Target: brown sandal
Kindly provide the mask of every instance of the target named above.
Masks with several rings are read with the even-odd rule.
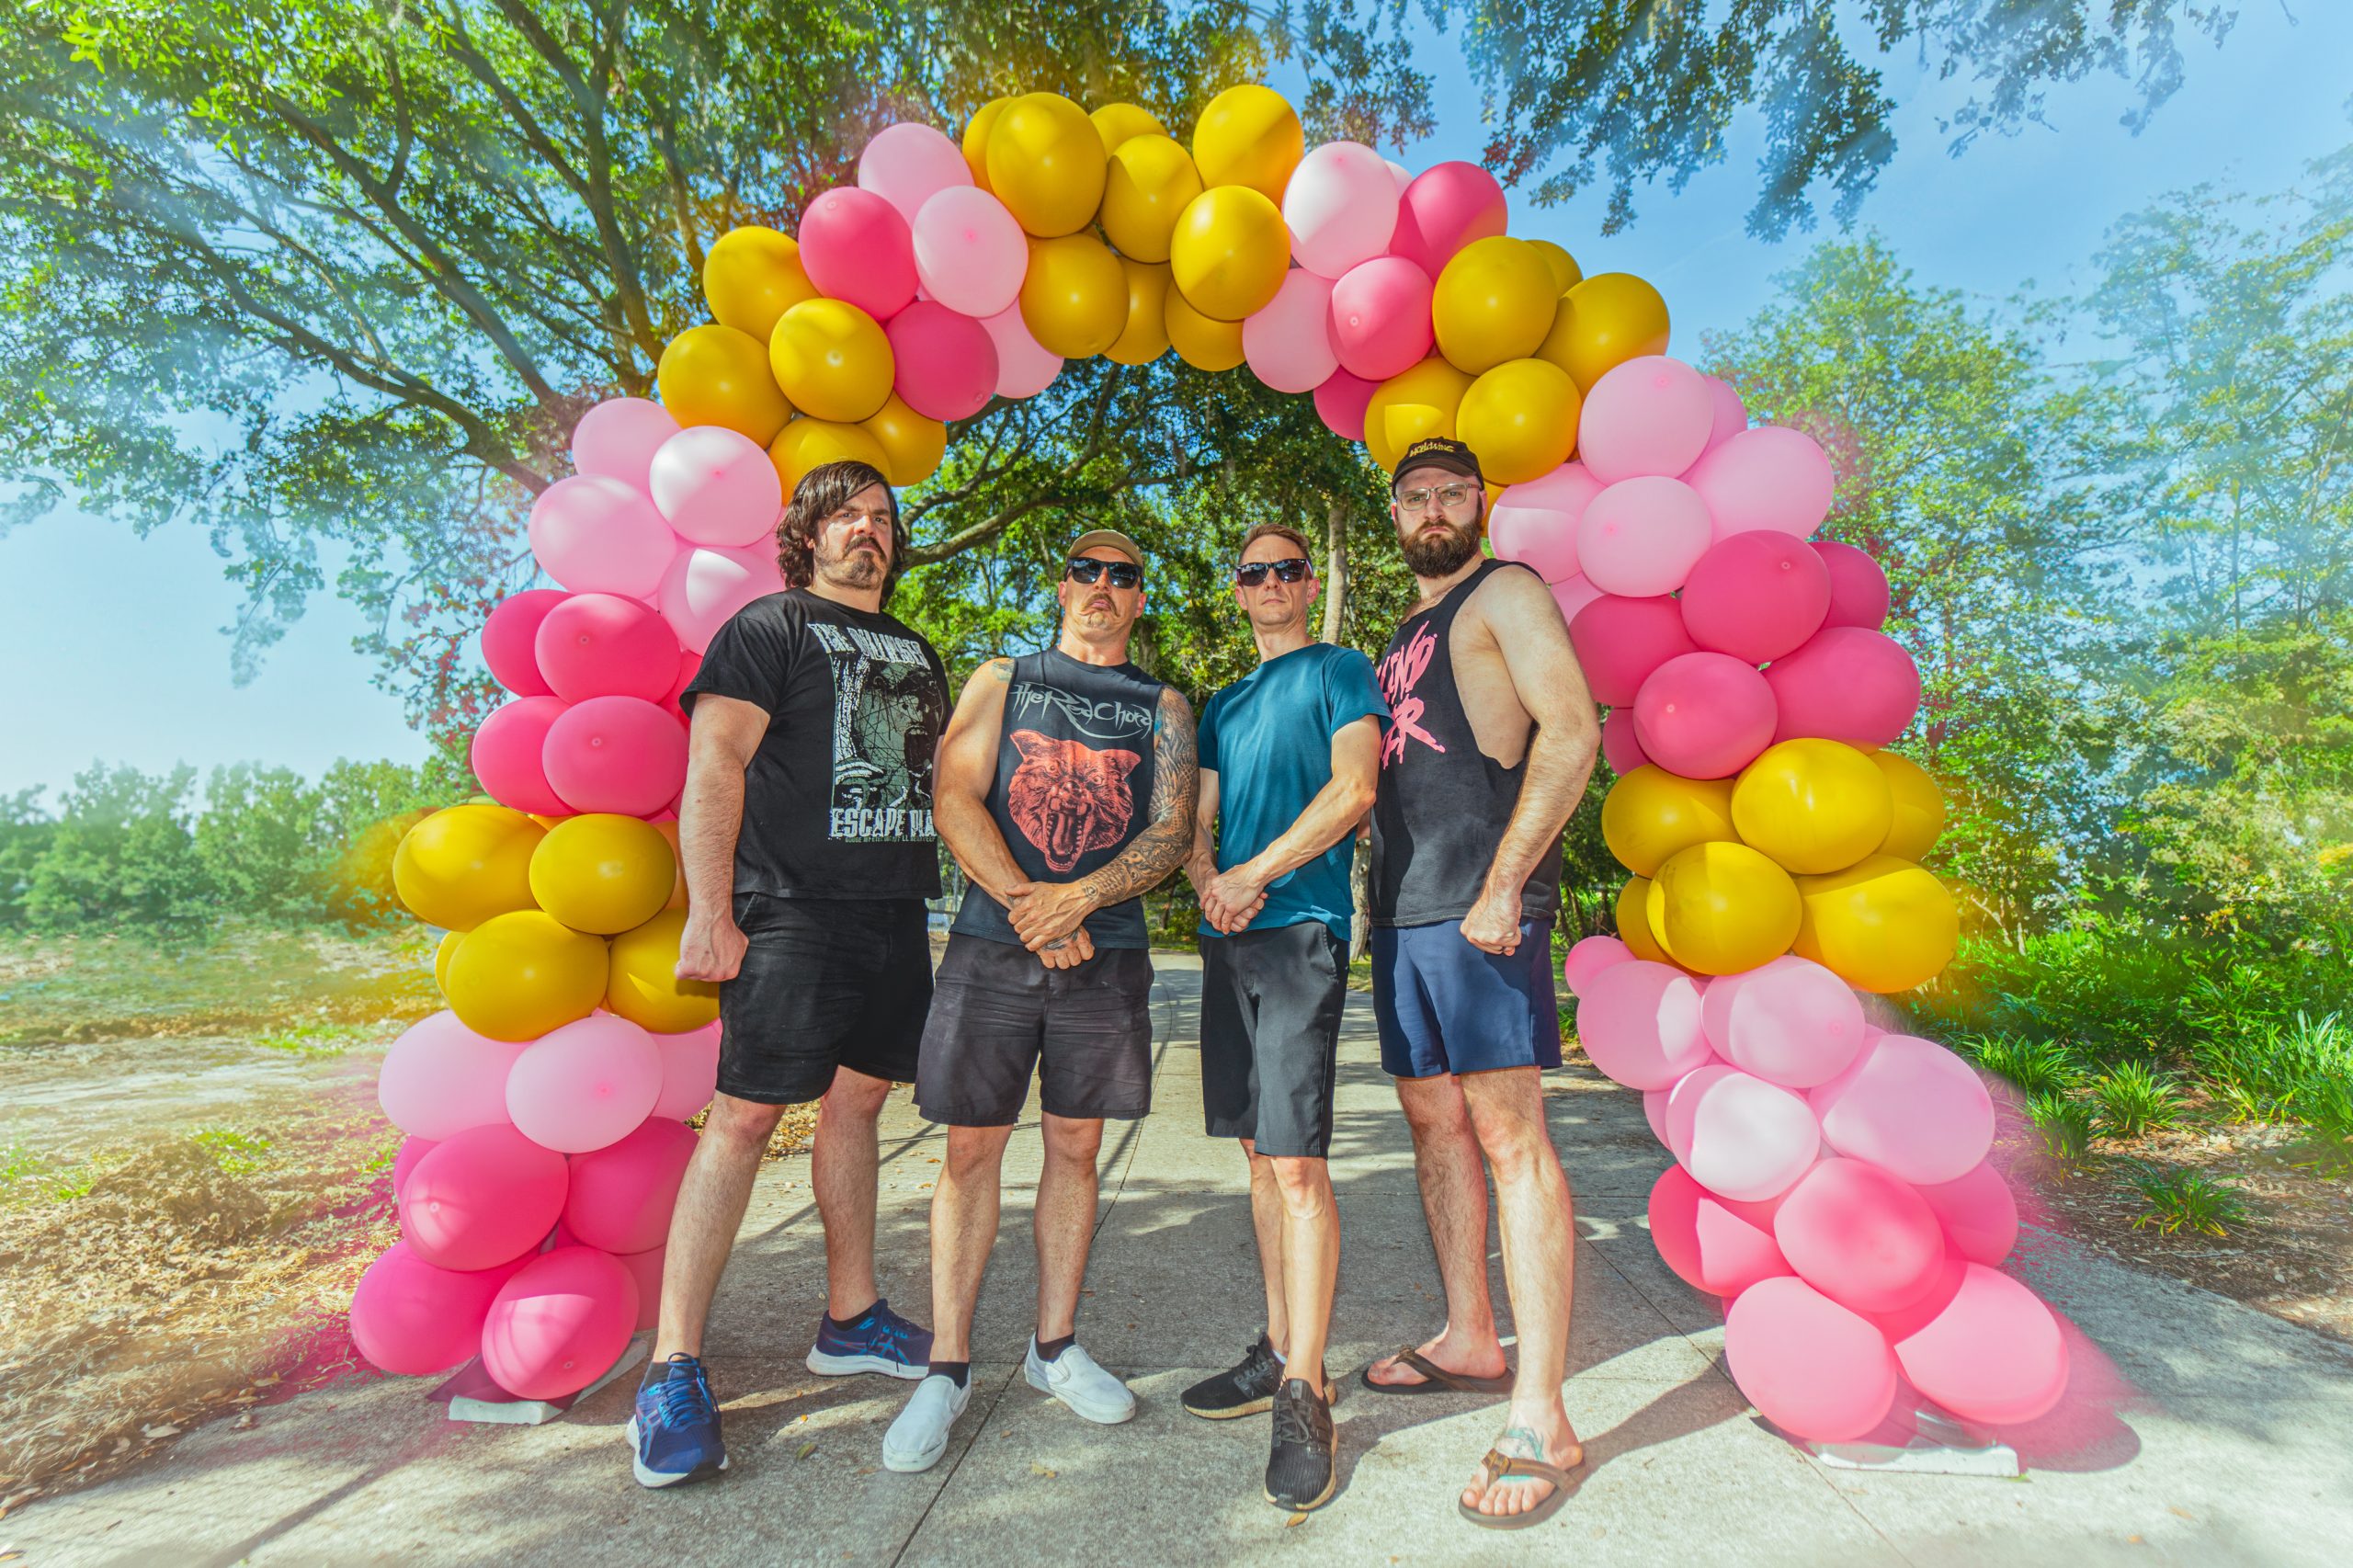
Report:
[[[1557,1511],[1568,1495],[1568,1472],[1583,1464],[1582,1449],[1574,1464],[1560,1467],[1540,1460],[1503,1454],[1499,1449],[1490,1449],[1482,1461],[1481,1491],[1485,1492],[1505,1477],[1515,1476],[1549,1483],[1554,1490],[1531,1509],[1514,1515],[1486,1514],[1458,1499],[1458,1511],[1469,1521],[1483,1528],[1495,1529],[1518,1529],[1542,1523]]]
[[[1415,1347],[1401,1346],[1392,1358],[1420,1374],[1424,1381],[1410,1384],[1377,1382],[1371,1377],[1371,1364],[1368,1364],[1358,1378],[1363,1386],[1377,1393],[1401,1395],[1448,1393],[1509,1394],[1515,1381],[1510,1369],[1495,1377],[1481,1377],[1450,1372],[1428,1360]]]

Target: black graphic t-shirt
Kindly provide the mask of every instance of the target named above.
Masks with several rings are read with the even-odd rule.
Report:
[[[890,615],[859,611],[798,588],[753,600],[715,635],[681,702],[690,711],[699,694],[711,693],[756,704],[769,715],[768,726],[746,770],[744,813],[735,855],[734,891],[788,897],[877,899],[933,897],[939,892],[933,813],[934,757],[947,713],[946,676],[938,657],[920,635]]]

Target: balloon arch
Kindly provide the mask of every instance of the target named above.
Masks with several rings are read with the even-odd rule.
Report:
[[[359,1283],[351,1320],[362,1353],[388,1372],[432,1373],[472,1358],[518,1398],[559,1398],[596,1380],[654,1317],[668,1214],[716,1074],[715,991],[673,977],[684,903],[674,815],[687,759],[680,696],[713,631],[742,605],[781,586],[770,538],[790,487],[818,463],[854,457],[912,486],[940,463],[948,422],[1045,390],[1069,358],[1144,364],[1165,353],[1301,394],[1383,468],[1423,435],[1457,435],[1479,451],[1491,480],[1492,547],[1550,583],[1606,721],[1606,840],[1631,874],[1618,901],[1619,937],[1581,941],[1566,964],[1582,1044],[1600,1071],[1635,1090],[1675,1162],[1650,1196],[1654,1243],[1678,1276],[1727,1301],[1726,1358],[1744,1393],[1786,1431],[1831,1442],[1871,1431],[1908,1389],[1991,1426],[2030,1420],[2058,1398],[2066,1359],[2054,1315],[1998,1267],[2017,1237],[2016,1205],[1987,1160],[1995,1118],[1981,1080],[1944,1047],[1869,1026],[1859,994],[1895,994],[1934,979],[1955,952],[1954,901],[1921,865],[1942,824],[1938,787],[1892,751],[1919,704],[1917,671],[1886,634],[1887,579],[1865,551],[1812,537],[1833,505],[1832,465],[1802,432],[1752,426],[1733,389],[1669,357],[1665,301],[1631,274],[1586,275],[1559,245],[1508,235],[1505,194],[1483,168],[1449,162],[1415,175],[1353,142],[1306,149],[1300,119],[1279,95],[1255,85],[1213,98],[1184,146],[1142,109],[1032,94],[984,105],[957,142],[922,124],[894,124],[864,149],[856,184],[817,196],[794,236],[742,227],[712,244],[702,275],[713,322],[681,333],[659,361],[660,402],[619,398],[590,410],[573,435],[575,469],[539,498],[529,530],[538,564],[557,585],[503,601],[483,631],[488,668],[514,696],[474,735],[472,764],[490,797],[426,818],[398,848],[397,891],[418,917],[447,929],[435,969],[449,1006],[393,1044],[381,1072],[384,1112],[407,1134],[392,1174],[402,1235]]]

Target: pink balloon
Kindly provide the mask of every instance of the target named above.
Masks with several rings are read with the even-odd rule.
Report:
[[[522,697],[547,696],[552,691],[537,667],[534,642],[539,622],[568,596],[561,589],[529,589],[509,596],[490,611],[481,633],[483,660],[494,677],[509,691]]]
[[[1603,489],[1586,506],[1577,525],[1576,548],[1583,574],[1608,593],[1639,597],[1669,594],[1680,587],[1713,537],[1707,507],[1689,486],[1674,478],[1645,476],[1622,480]]]
[[[1783,1200],[1774,1222],[1774,1236],[1798,1276],[1838,1303],[1864,1314],[1894,1312],[1919,1301],[1935,1283],[1944,1255],[1942,1233],[1930,1209],[1909,1187],[1872,1164],[1832,1157],[1813,1165]]]
[[[1602,591],[1579,574],[1547,585],[1562,616],[1564,627],[1588,606],[1604,596]]]
[[[1606,484],[1638,476],[1679,476],[1699,458],[1713,426],[1713,400],[1705,378],[1684,362],[1662,355],[1638,357],[1617,365],[1603,374],[1583,399],[1579,416],[1577,449],[1580,460],[1597,481]]]
[[[1704,451],[1712,451],[1747,427],[1747,411],[1737,392],[1727,381],[1713,376],[1705,376],[1711,396],[1711,431]]]
[[[1353,267],[1387,251],[1396,226],[1401,194],[1384,160],[1371,149],[1353,142],[1334,142],[1313,149],[1295,167],[1282,195],[1282,211],[1292,236],[1292,252],[1302,267],[1328,279],[1337,279]]]
[[[681,1033],[652,1036],[663,1061],[663,1085],[651,1115],[661,1119],[684,1120],[708,1106],[715,1091],[721,1027],[716,1019],[699,1028]]]
[[[505,1083],[521,1046],[489,1039],[466,1028],[446,1008],[410,1026],[387,1050],[378,1073],[378,1098],[387,1119],[412,1137],[440,1142],[472,1127],[506,1124]]]
[[[948,423],[980,412],[994,393],[1000,375],[995,343],[985,325],[933,300],[918,300],[894,317],[885,329],[895,359],[894,390],[917,414]]]
[[[1327,324],[1334,284],[1328,279],[1303,268],[1293,268],[1286,276],[1274,300],[1243,322],[1242,340],[1246,363],[1261,381],[1275,391],[1291,393],[1313,392],[1339,369]]]
[[[886,321],[914,300],[918,279],[909,220],[880,194],[857,187],[835,187],[820,193],[805,209],[797,232],[801,263],[812,284],[822,293],[857,306],[879,322]]]
[[[1504,234],[1508,215],[1505,194],[1493,175],[1478,165],[1452,160],[1434,165],[1415,177],[1401,195],[1397,222],[1389,247],[1392,254],[1412,261],[1434,280],[1454,255],[1475,240]]]
[[[517,1128],[540,1145],[567,1153],[583,1153],[618,1142],[649,1118],[664,1083],[661,1056],[647,1031],[624,1017],[601,1013],[563,1025],[527,1045],[507,1081],[507,1110]]]
[[[367,1268],[356,1289],[350,1306],[350,1329],[357,1348],[369,1362],[390,1375],[426,1376],[459,1366],[476,1355],[483,1322],[497,1292],[522,1265],[520,1260],[501,1267],[472,1271],[449,1269],[427,1263],[405,1242],[396,1241]]]
[[[642,398],[619,398],[602,402],[584,414],[573,431],[571,452],[575,469],[580,474],[614,479],[642,492],[646,486],[650,463],[656,449],[681,429],[675,418],[658,403]]]
[[[632,1332],[640,1332],[654,1328],[658,1325],[663,1272],[666,1255],[666,1245],[660,1245],[642,1252],[615,1256],[616,1259],[631,1276],[637,1288],[639,1310]]]
[[[1685,478],[1709,506],[1718,539],[1754,529],[1772,529],[1802,538],[1810,536],[1827,516],[1835,495],[1836,479],[1827,456],[1813,439],[1799,431],[1777,426],[1759,426],[1738,433],[1692,465]]]
[[[1852,626],[1878,631],[1883,624],[1891,604],[1890,585],[1883,571],[1867,551],[1849,544],[1830,540],[1813,540],[1810,546],[1824,561],[1831,580],[1831,600],[1824,622],[1826,626]]]
[[[541,568],[565,588],[643,597],[653,592],[677,549],[676,537],[643,493],[616,479],[575,475],[557,481],[538,497],[529,515],[529,536],[532,551]]]
[[[1727,653],[1753,665],[1790,653],[1821,629],[1831,601],[1832,585],[1828,569],[1811,547],[1790,535],[1754,530],[1721,539],[1703,553],[1686,578],[1679,603],[1684,622],[1697,646]]]
[[[918,122],[900,122],[886,128],[869,140],[858,162],[857,185],[882,199],[911,224],[926,201],[944,188],[972,187],[972,174],[957,144],[935,128]]]
[[[499,1385],[519,1398],[549,1400],[578,1392],[612,1367],[627,1347],[639,1314],[638,1287],[631,1272],[608,1254],[589,1246],[562,1246],[532,1260],[500,1289],[486,1315],[481,1342],[483,1367]]]
[[[994,195],[971,185],[945,188],[926,200],[912,221],[914,256],[924,292],[928,298],[959,313],[984,320],[1016,309],[1029,258],[1027,238],[1018,222]]]
[[[1377,384],[1337,368],[1313,392],[1314,403],[1319,415],[1329,429],[1349,441],[1364,440],[1366,413]]]
[[[659,705],[683,726],[688,725],[690,722],[681,704],[681,698],[699,670],[702,661],[701,653],[681,650],[676,674]]]
[[[1603,717],[1600,727],[1604,759],[1612,773],[1620,778],[1651,762],[1635,732],[1633,714],[1631,705],[1614,708]]]
[[[1726,1366],[1744,1394],[1777,1426],[1801,1439],[1836,1443],[1859,1438],[1881,1423],[1893,1406],[1898,1384],[1897,1358],[1878,1327],[1794,1277],[1765,1279],[1740,1294],[1727,1312],[1725,1336]]]
[[[438,1145],[438,1141],[412,1136],[404,1137],[395,1153],[391,1176],[393,1198],[397,1199],[416,1163]]]
[[[1528,563],[1550,584],[1582,575],[1577,556],[1577,526],[1589,504],[1603,487],[1580,463],[1573,460],[1537,479],[1505,488],[1497,497],[1490,520],[1490,537],[1496,558]]]
[[[678,1187],[697,1143],[697,1134],[678,1121],[650,1119],[615,1142],[573,1158],[563,1221],[581,1242],[617,1254],[641,1252],[665,1244]]]
[[[1727,1298],[1735,1297],[1762,1279],[1792,1274],[1770,1231],[1753,1224],[1701,1186],[1679,1165],[1670,1167],[1655,1181],[1648,1199],[1648,1215],[1653,1240],[1662,1258],[1677,1275],[1696,1289]]]
[[[2015,1246],[2019,1226],[2016,1199],[2007,1184],[1989,1163],[1981,1163],[1954,1181],[1919,1186],[1915,1188],[1938,1218],[1949,1244],[1968,1260],[1997,1267]]]
[[[1735,979],[1718,1025],[1717,988],[1712,986],[1702,1016],[1712,1043],[1734,1064],[1770,1082],[1796,1090],[1823,1085],[1844,1072],[1861,1051],[1865,1024],[1861,1006],[1853,991],[1831,971],[1817,963],[1792,955]]]
[[[753,548],[727,550],[699,548],[680,551],[661,582],[657,600],[663,614],[682,645],[694,653],[702,654],[721,626],[752,600],[783,590],[784,585],[773,550]]]
[[[547,732],[570,706],[559,696],[518,698],[490,712],[479,726],[470,744],[470,765],[484,790],[502,804],[521,812],[563,815],[570,811],[546,778],[542,759]]]
[[[417,1163],[396,1206],[403,1234],[422,1260],[444,1268],[483,1269],[507,1263],[532,1251],[554,1224],[563,1207],[568,1175],[562,1155],[504,1123],[472,1127],[451,1135]]]
[[[1383,162],[1390,172],[1396,190],[1400,198],[1415,177],[1412,171],[1401,163],[1384,157]]]
[[[779,519],[784,501],[778,469],[763,447],[735,430],[707,425],[682,431],[656,452],[650,469],[649,490],[655,506],[676,532],[691,543],[718,546],[747,546],[772,536]]]
[[[1613,707],[1632,703],[1645,680],[1669,660],[1697,652],[1675,599],[1664,597],[1637,598],[1604,595],[1584,608],[1569,625],[1573,646],[1595,701]]]
[[[559,698],[573,703],[607,696],[630,696],[657,702],[665,696],[676,676],[680,650],[676,637],[659,614],[641,600],[603,594],[578,594],[542,619],[535,642],[539,665]]]
[[[1996,1426],[2014,1426],[2036,1419],[2055,1406],[2065,1389],[2069,1361],[2063,1333],[2052,1311],[2029,1288],[1981,1262],[1962,1262],[1956,1290],[1933,1319],[1901,1335],[1890,1329],[1894,1354],[1904,1372],[1922,1393],[1964,1418]]]
[[[1776,707],[1775,741],[1806,736],[1833,739],[1865,749],[1887,746],[1902,736],[1918,710],[1922,688],[1916,666],[1904,648],[1882,633],[1856,627],[1826,627],[1794,652],[1774,661],[1763,677],[1771,688]]]
[[[1434,286],[1431,274],[1411,260],[1392,256],[1375,257],[1354,267],[1334,283],[1330,301],[1330,338],[1341,367],[1376,384],[1403,372],[1427,356],[1435,341],[1431,312]]]
[[[1993,1141],[1995,1119],[1990,1095],[1974,1071],[1957,1055],[1935,1042],[1908,1035],[1884,1034],[1844,1073],[1811,1091],[1810,1099],[1822,1122],[1824,1138],[1839,1153],[1881,1165],[1903,1181],[1922,1185],[1957,1181],[1985,1158]]]
[[[1728,1065],[1710,1065],[1693,1072],[1673,1085],[1665,1113],[1667,1146],[1699,1183],[1727,1199],[1768,1200],[1788,1190],[1812,1165],[1819,1153],[1820,1133],[1813,1113],[1802,1097]]]
[[[1774,693],[1756,668],[1722,653],[1699,652],[1669,659],[1645,678],[1632,705],[1635,731],[1644,754],[1669,771],[1691,778],[1728,778],[1737,773],[1776,739]]]
[[[1025,323],[1017,304],[982,322],[994,342],[998,357],[997,395],[1016,399],[1032,396],[1051,383],[1061,371],[1063,360],[1039,344]]]
[[[1563,971],[1564,983],[1573,994],[1581,995],[1593,978],[1608,968],[1633,960],[1631,949],[1620,939],[1613,936],[1597,935],[1585,937],[1573,946],[1564,961]]]
[[[632,697],[608,695],[576,703],[550,726],[542,755],[548,780],[571,812],[650,816],[676,799],[683,784],[687,761],[687,733],[654,703]]]
[[[1637,1089],[1664,1089],[1706,1061],[1710,1053],[1700,1023],[1700,992],[1688,977],[1670,965],[1638,960],[1603,967],[1578,994],[1574,1024],[1580,1043],[1597,1069],[1614,1081]]]

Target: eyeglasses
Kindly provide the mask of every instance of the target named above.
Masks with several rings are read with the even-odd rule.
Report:
[[[1298,583],[1310,573],[1311,563],[1307,559],[1293,557],[1275,561],[1239,563],[1234,570],[1234,581],[1241,586],[1247,588],[1259,586],[1271,570],[1279,581],[1287,585]]]
[[[1400,508],[1408,513],[1422,512],[1434,497],[1442,509],[1451,509],[1461,506],[1476,492],[1474,487],[1467,484],[1450,484],[1432,489],[1416,489],[1402,492],[1395,498]]]
[[[1066,578],[1085,585],[1092,585],[1108,576],[1110,585],[1120,589],[1134,589],[1140,585],[1142,574],[1141,566],[1131,562],[1117,561],[1108,562],[1090,557],[1071,558],[1066,564]]]

